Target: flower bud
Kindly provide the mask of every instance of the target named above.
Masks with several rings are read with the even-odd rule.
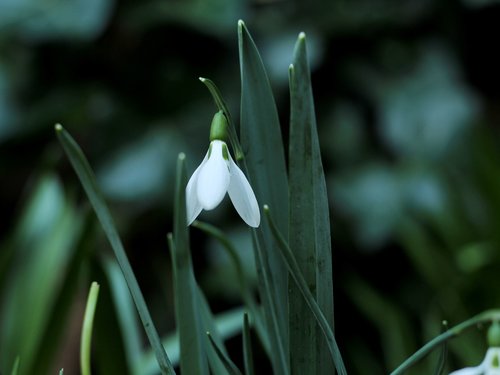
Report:
[[[210,141],[219,140],[223,141],[227,141],[228,134],[228,125],[227,120],[225,116],[222,111],[218,111],[214,116],[211,123],[210,136]]]
[[[500,347],[500,322],[498,321],[494,321],[491,325],[488,330],[487,336],[488,344],[491,347]]]

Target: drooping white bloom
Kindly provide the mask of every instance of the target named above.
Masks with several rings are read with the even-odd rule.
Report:
[[[216,138],[210,144],[209,149],[203,161],[190,178],[186,188],[186,198],[187,224],[189,225],[193,222],[203,209],[207,210],[211,210],[218,206],[223,199],[227,192],[236,210],[242,219],[251,227],[258,227],[260,223],[260,214],[258,204],[254,193],[248,181],[243,173],[233,160],[225,142]]]
[[[478,366],[474,367],[470,367],[458,370],[451,373],[448,375],[500,375],[500,347],[490,347],[487,352],[485,357],[482,363]]]

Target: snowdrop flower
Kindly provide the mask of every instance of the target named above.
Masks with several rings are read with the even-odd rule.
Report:
[[[251,227],[258,227],[260,223],[260,214],[258,204],[254,193],[247,179],[241,170],[232,159],[225,141],[227,132],[227,121],[221,110],[213,117],[210,134],[210,143],[208,151],[202,162],[192,175],[186,187],[186,198],[187,224],[189,225],[193,222],[203,209],[211,210],[218,206],[225,196],[227,192],[236,210],[242,219]]]
[[[470,367],[458,370],[449,374],[452,375],[500,375],[500,347],[490,347],[487,352],[485,358],[481,364],[476,367]]]

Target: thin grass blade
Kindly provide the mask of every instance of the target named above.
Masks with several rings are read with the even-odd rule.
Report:
[[[247,313],[244,314],[243,329],[243,352],[245,371],[245,375],[255,375],[253,360],[253,355],[251,339],[250,327],[248,315]]]
[[[80,361],[81,371],[82,375],[91,375],[91,343],[93,326],[94,318],[99,292],[99,285],[97,282],[93,282],[90,288],[85,311],[84,316],[81,338],[80,357]]]
[[[226,370],[229,375],[242,375],[242,374],[235,364],[231,360],[228,356],[219,346],[215,341],[212,336],[210,332],[207,332],[207,337],[215,352],[218,356],[220,360],[224,365]]]
[[[57,136],[65,151],[85,191],[109,241],[126,280],[146,333],[151,345],[153,348],[162,374],[176,374],[163,347],[136,279],[129,262],[110,213],[99,188],[98,188],[95,176],[87,160],[79,146],[65,129],[61,125],[57,124],[55,128]]]

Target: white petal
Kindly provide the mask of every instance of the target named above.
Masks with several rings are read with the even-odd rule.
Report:
[[[257,201],[254,193],[247,179],[243,173],[230,156],[230,165],[231,177],[228,192],[231,200],[238,213],[247,224],[252,227],[258,227],[260,224],[260,213]]]
[[[500,375],[500,369],[498,366],[500,359],[500,348],[496,347],[490,347],[487,352],[484,360],[482,364],[481,365],[485,370],[485,374],[488,375]]]
[[[479,366],[475,367],[470,367],[455,371],[449,374],[452,375],[500,375],[500,369],[492,366],[497,364],[500,357],[500,348],[494,347],[488,348],[488,350],[483,361]]]
[[[198,200],[204,210],[210,210],[216,207],[223,200],[228,188],[230,179],[229,166],[229,161],[224,159],[222,149],[228,146],[222,141],[216,140],[211,142],[211,151],[209,151],[210,155],[205,163],[201,167],[197,179],[196,188]]]
[[[197,184],[199,172],[205,163],[208,158],[208,152],[204,159],[195,171],[188,182],[185,193],[186,199],[186,207],[187,225],[190,225],[196,218],[200,214],[202,207],[198,200],[197,191]]]
[[[470,367],[458,370],[450,373],[449,375],[482,375],[484,374],[482,366],[479,366],[475,367]]]

